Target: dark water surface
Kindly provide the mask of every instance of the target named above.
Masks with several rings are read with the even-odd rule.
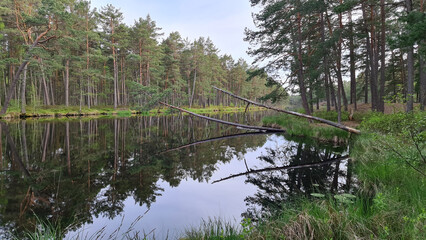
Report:
[[[199,226],[201,220],[215,217],[239,223],[243,217],[256,218],[259,214],[268,215],[283,204],[303,195],[309,197],[311,193],[325,192],[330,193],[349,193],[354,186],[350,161],[329,161],[344,155],[348,147],[334,147],[300,139],[295,139],[279,134],[259,134],[237,135],[246,131],[187,116],[175,115],[174,116],[56,120],[52,121],[31,120],[0,124],[0,238],[8,238],[13,234],[20,237],[24,229],[34,229],[36,218],[45,219],[65,230],[69,239],[78,235],[91,236],[103,229],[104,239],[120,227],[121,234],[134,225],[134,229],[157,239],[175,239],[191,226]],[[262,118],[269,112],[255,112],[246,114],[226,114],[212,116],[223,120],[259,125]],[[308,168],[262,171],[233,178],[213,184],[213,181],[250,170],[298,165],[313,162],[326,162],[326,164]],[[209,140],[196,144],[190,144],[203,140]],[[232,135],[225,139],[216,138]]]

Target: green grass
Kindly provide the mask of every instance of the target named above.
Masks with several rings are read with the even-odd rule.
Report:
[[[285,129],[287,134],[294,136],[302,136],[308,138],[313,138],[318,139],[322,141],[331,141],[346,142],[349,136],[348,132],[330,126],[316,125],[311,124],[305,119],[298,117],[293,116],[286,114],[279,115],[271,116],[263,118],[263,124],[267,126],[277,127],[277,125]]]
[[[426,239],[426,199],[425,172],[425,163],[423,158],[426,154],[425,136],[426,124],[426,116],[424,112],[420,112],[413,114],[405,114],[401,113],[389,115],[377,114],[370,114],[361,125],[362,134],[351,141],[350,155],[355,161],[355,170],[359,184],[359,189],[356,195],[356,199],[351,203],[340,202],[331,196],[313,201],[304,199],[300,200],[298,206],[290,205],[284,205],[282,211],[271,219],[265,219],[255,226],[247,239]]]

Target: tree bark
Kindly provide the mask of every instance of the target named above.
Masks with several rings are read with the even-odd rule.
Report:
[[[21,112],[22,114],[26,114],[26,88],[27,70],[27,66],[29,65],[26,65],[24,69],[22,82],[21,93]]]
[[[385,2],[384,0],[380,0],[381,18],[381,23],[380,46],[381,54],[380,59],[381,63],[380,74],[380,88],[378,106],[378,111],[385,113],[384,112],[385,108],[384,104],[385,86],[385,75],[386,51],[386,19],[385,6]]]
[[[413,46],[409,46],[411,47],[408,47],[407,56],[407,104],[406,111],[408,112],[412,112],[413,110],[413,105],[414,97],[413,98],[414,91],[414,51]],[[412,1],[410,0],[406,0],[406,6],[407,14],[410,14],[412,10]]]
[[[370,82],[371,98],[372,110],[375,111],[377,110],[378,93],[377,92],[377,67],[375,55],[375,31],[373,22],[374,14],[373,7],[371,7],[371,18],[370,20],[371,24],[370,33],[369,35],[368,24],[367,13],[365,7],[365,3],[363,3],[362,6],[363,17],[365,26],[365,33],[367,34],[366,45],[367,54],[369,58],[370,72]],[[370,36],[371,33],[371,38]]]
[[[69,59],[67,59],[65,65],[65,85],[64,83],[65,87],[65,106],[69,107]]]
[[[338,82],[338,88],[339,88],[341,92],[340,92],[341,98],[340,98],[340,102],[342,97],[343,100],[344,110],[347,111],[348,111],[348,103],[345,91],[344,92],[344,87],[343,83],[341,66],[342,52],[342,45],[343,41],[342,37],[343,27],[342,13],[340,13],[339,16],[339,26],[340,32],[339,36],[337,60],[337,73],[336,71]],[[344,1],[340,0],[341,5],[343,2]],[[341,106],[339,103],[339,107]]]
[[[48,88],[45,75],[43,63],[42,58],[39,58],[39,64],[41,72],[42,79],[42,83],[44,95],[44,100],[46,105],[51,105],[50,102],[50,100]]]
[[[304,79],[303,71],[302,50],[302,42],[301,21],[301,15],[299,11],[297,14],[298,38],[298,51],[297,55],[298,61],[298,79],[301,97],[302,99],[302,103],[305,111],[308,115],[312,115],[308,104],[306,90]]]
[[[350,87],[351,85],[350,94],[350,103],[354,105],[354,108],[356,111],[357,107],[357,100],[356,81],[355,56],[354,37],[353,26],[352,17],[352,13],[353,12],[349,11],[349,41],[350,61]]]
[[[194,71],[194,76],[193,81],[192,92],[190,102],[190,108],[191,108],[193,103],[195,91],[196,81],[197,74],[197,70],[195,68]]]
[[[423,56],[419,54],[419,67],[420,85],[420,107],[423,112],[425,110],[426,102],[426,64],[425,60]]]
[[[112,45],[113,63],[113,80],[114,78],[113,87],[113,100],[114,110],[118,109],[117,108],[118,103],[117,94],[118,75],[117,71],[118,71],[116,55],[115,44],[114,38],[113,36],[115,32],[114,31],[114,25],[112,20],[111,18],[110,23],[112,36],[111,39]]]

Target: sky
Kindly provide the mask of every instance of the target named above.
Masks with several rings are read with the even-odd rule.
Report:
[[[120,9],[123,14],[125,23],[130,26],[140,17],[145,18],[149,14],[156,23],[157,27],[162,28],[161,32],[163,32],[166,38],[170,32],[178,31],[182,37],[191,40],[201,37],[210,38],[219,50],[219,55],[230,54],[236,60],[243,58],[251,65],[253,58],[246,53],[249,46],[248,42],[243,41],[245,28],[254,29],[252,14],[254,10],[250,5],[249,0],[91,0],[91,6],[98,8],[110,4]]]

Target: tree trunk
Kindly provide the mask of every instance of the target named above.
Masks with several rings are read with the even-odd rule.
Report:
[[[369,58],[370,70],[370,82],[371,98],[372,110],[375,111],[377,110],[377,103],[378,99],[377,88],[377,67],[374,48],[375,44],[375,34],[373,21],[374,15],[373,7],[371,7],[371,20],[370,18],[371,26],[371,39],[370,37],[368,28],[368,24],[367,13],[365,8],[365,4],[363,2],[362,7],[362,9],[365,27],[365,33],[367,34],[366,45],[367,54]]]
[[[189,106],[190,104],[190,108],[191,108],[193,103],[195,91],[196,81],[197,71],[198,70],[194,69],[194,75],[193,82],[192,91],[190,103]]]
[[[114,37],[112,37],[112,41],[111,39],[112,45],[113,63],[113,72],[114,70],[113,77],[114,80],[113,85],[113,100],[114,110],[118,109],[117,108],[118,103],[117,94],[118,75],[117,71],[118,71],[117,63],[115,46]],[[112,32],[111,31],[112,35],[114,35],[114,25],[112,21],[111,19],[110,24]]]
[[[140,84],[143,85],[143,74],[142,59],[142,42],[140,38],[139,41],[139,57],[140,55],[139,64],[139,72]]]
[[[380,58],[381,62],[380,77],[380,88],[378,106],[378,111],[385,113],[384,112],[384,108],[385,82],[385,74],[386,48],[386,28],[385,24],[386,24],[385,2],[384,0],[380,0],[381,18],[381,23],[380,46],[381,54]]]
[[[350,61],[350,87],[351,85],[350,94],[350,101],[354,106],[355,111],[357,109],[357,105],[356,78],[355,59],[354,34],[353,29],[352,14],[350,10],[349,13],[349,32],[350,30],[349,37],[349,41]]]
[[[26,65],[24,69],[22,82],[21,93],[21,112],[22,114],[26,114],[26,88],[27,70],[27,66],[29,65]]]
[[[345,91],[344,92],[344,87],[343,83],[341,67],[342,53],[342,46],[343,40],[341,34],[342,36],[343,28],[342,15],[340,12],[339,17],[339,26],[340,32],[339,36],[337,60],[337,71],[338,87],[340,90],[341,97],[343,98],[344,110],[347,111],[348,111],[348,103]],[[341,5],[342,3],[344,1],[340,0]],[[341,105],[339,103],[339,109]]]
[[[369,54],[366,54],[365,71],[365,79],[364,96],[364,103],[366,104],[368,103],[368,99],[369,87],[368,89],[369,84],[368,79],[369,81],[370,73],[370,67],[369,58]],[[367,40],[368,42],[368,39]]]
[[[43,62],[41,58],[39,58],[39,62],[42,78],[42,83],[44,95],[45,98],[44,99],[46,105],[51,105],[50,102],[49,94],[48,89],[47,83],[46,81],[44,69]]]
[[[65,84],[64,82],[65,88],[65,106],[69,107],[69,59],[66,60],[65,69]]]
[[[91,107],[91,93],[90,80],[89,67],[90,63],[89,48],[89,27],[88,14],[86,11],[86,61],[87,87],[87,103],[89,110]]]
[[[425,110],[426,102],[426,63],[423,56],[419,54],[419,66],[420,84],[420,107],[423,112]]]
[[[413,103],[414,97],[413,99],[414,89],[414,53],[413,46],[408,47],[407,56],[407,104],[406,111],[408,112],[412,112],[413,110]],[[410,0],[406,0],[406,5],[407,15],[408,13],[409,15],[412,10],[412,1]]]
[[[302,42],[301,21],[301,14],[297,13],[298,34],[298,79],[301,97],[303,106],[306,112],[306,114],[311,115],[311,112],[308,104],[305,84],[304,81],[303,71],[302,50]]]

